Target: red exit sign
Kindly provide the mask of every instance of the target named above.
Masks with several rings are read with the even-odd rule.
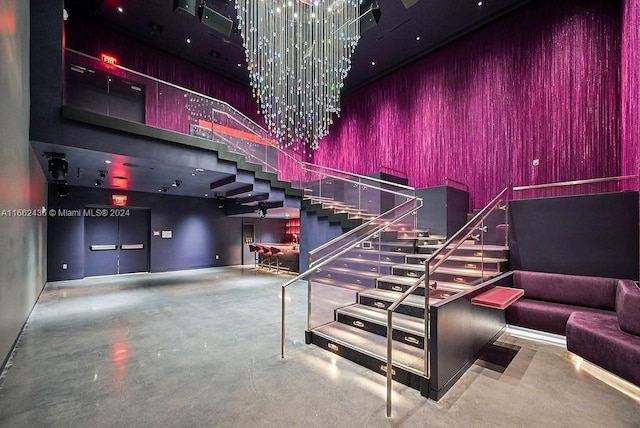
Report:
[[[102,55],[101,53],[101,58],[103,62],[112,65],[116,65],[118,61],[117,60],[114,56],[108,55],[103,53]]]
[[[128,201],[128,199],[127,195],[119,195],[115,194],[113,195],[112,196],[112,204],[115,206],[126,206]]]

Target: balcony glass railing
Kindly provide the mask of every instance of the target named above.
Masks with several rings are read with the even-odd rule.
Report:
[[[275,174],[280,180],[292,182],[293,187],[304,191],[304,197],[312,203],[318,204],[350,219],[368,220],[377,216],[404,200],[403,196],[414,197],[413,188],[303,162],[277,147],[267,131],[226,102],[216,99],[115,64],[110,64],[77,51],[65,49],[65,64],[64,105],[70,106],[163,129],[225,144],[227,151],[243,155],[246,161],[260,166],[263,171]]]

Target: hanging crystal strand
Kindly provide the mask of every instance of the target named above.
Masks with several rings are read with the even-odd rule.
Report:
[[[236,9],[246,55],[250,80],[256,98],[269,129],[280,146],[285,148],[293,145],[296,150],[300,145],[304,151],[317,148],[319,140],[327,134],[334,114],[340,114],[339,98],[344,79],[350,68],[350,59],[359,38],[359,0],[236,0]]]

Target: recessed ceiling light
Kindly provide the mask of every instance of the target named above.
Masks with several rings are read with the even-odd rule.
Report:
[[[204,172],[204,169],[202,168],[196,168],[195,171],[198,172]]]
[[[237,66],[240,67],[243,65],[240,63],[238,63]]]
[[[483,4],[482,0],[481,2],[480,0],[477,4],[478,6],[482,6]]]
[[[124,9],[121,7],[117,7],[117,11],[120,13],[123,13]]]
[[[208,193],[207,193],[203,196],[208,197]]]
[[[196,173],[193,173],[190,175],[195,176],[196,176]]]
[[[373,66],[377,65],[376,64],[376,63],[372,61],[371,64]]]
[[[417,36],[416,39],[416,41],[420,41],[421,37],[419,36]]]
[[[191,39],[189,38],[187,38],[186,41],[187,44],[190,44],[191,43]]]
[[[107,164],[111,164],[113,162],[110,160],[105,160],[106,165]]]

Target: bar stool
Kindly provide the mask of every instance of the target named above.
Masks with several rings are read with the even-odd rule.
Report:
[[[257,249],[257,253],[258,267],[264,267],[264,257],[265,249],[262,245],[258,244],[256,244]]]
[[[263,255],[263,268],[265,265],[265,261],[266,261],[268,268],[268,270],[271,270],[271,258],[273,254],[272,253],[270,247],[265,247],[267,246],[263,247],[264,252]]]
[[[276,263],[276,273],[279,273],[280,263],[280,256],[284,254],[279,248],[274,247],[270,247],[270,250],[273,257],[275,257]]]
[[[250,244],[249,245],[249,250],[254,256],[254,268],[257,268],[258,260],[258,253],[259,249],[256,245]]]

